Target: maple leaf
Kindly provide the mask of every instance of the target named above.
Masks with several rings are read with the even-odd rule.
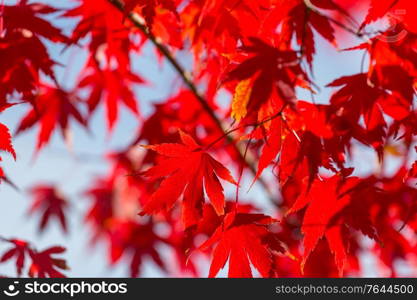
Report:
[[[342,87],[331,96],[331,105],[334,112],[340,111],[338,117],[343,120],[344,126],[349,125],[350,135],[362,143],[373,147],[377,152],[381,160],[383,157],[383,146],[384,142],[387,137],[387,123],[383,114],[385,114],[394,119],[394,127],[413,118],[412,109],[413,93],[412,84],[413,80],[411,76],[396,66],[386,66],[381,68],[382,74],[395,74],[395,76],[385,76],[381,77],[376,72],[370,75],[365,73],[339,78],[327,86]],[[360,126],[361,120],[362,116],[365,129]]]
[[[16,131],[17,134],[34,126],[39,123],[40,130],[38,135],[37,150],[38,151],[48,143],[55,128],[59,126],[64,137],[67,141],[69,122],[71,117],[83,126],[87,126],[84,118],[78,110],[75,104],[78,99],[72,94],[59,89],[45,84],[41,84],[39,94],[35,96],[32,102],[33,107],[22,119]]]
[[[220,216],[216,212],[211,204],[207,203],[203,204],[203,211],[202,216],[198,222],[195,227],[187,229],[189,232],[193,232],[196,234],[202,234],[208,237],[212,236],[216,230],[223,222],[226,215],[233,212],[240,213],[250,213],[256,210],[255,207],[250,204],[245,204],[247,205],[237,203],[233,200],[234,201],[226,201],[225,210],[225,214]]]
[[[11,137],[9,130],[4,124],[0,123],[0,150],[3,151],[10,153],[16,161],[16,154],[12,144]],[[5,177],[5,175],[1,167],[0,169],[0,179]],[[1,156],[0,158],[0,162],[2,160]]]
[[[14,258],[16,259],[16,272],[18,277],[20,277],[22,273],[25,261],[25,258],[28,253],[29,249],[28,246],[29,246],[27,242],[20,240],[16,239],[6,240],[14,245],[12,247],[4,253],[0,259],[0,262],[6,262]]]
[[[365,50],[369,53],[370,59],[368,75],[369,78],[375,77],[374,72],[380,82],[382,83],[386,81],[397,82],[396,89],[403,94],[405,98],[409,99],[410,97],[406,95],[406,92],[409,96],[412,85],[405,84],[402,80],[405,80],[406,74],[410,77],[414,76],[417,69],[417,52],[414,47],[417,43],[417,34],[409,32],[405,35],[400,36],[394,32],[387,30],[370,39],[369,41],[351,48],[345,49],[345,51],[360,50]],[[398,74],[398,76],[387,76],[385,75],[390,72],[394,72]],[[405,28],[398,25],[396,29],[397,31]],[[404,84],[399,84],[401,82]]]
[[[228,73],[224,81],[225,83],[234,80],[245,83],[240,83],[238,89],[245,87],[245,91],[243,91],[243,95],[250,93],[249,99],[238,97],[240,100],[236,102],[241,104],[239,110],[244,112],[237,113],[239,120],[246,115],[246,111],[249,113],[257,112],[262,105],[267,102],[272,94],[276,93],[281,100],[285,103],[294,103],[296,99],[295,90],[295,85],[306,86],[305,80],[308,78],[300,66],[298,56],[296,52],[291,50],[283,51],[273,47],[267,44],[260,39],[251,37],[248,45],[241,46],[241,51],[250,57],[241,62]],[[252,79],[251,89],[245,80]]]
[[[113,54],[119,53],[122,56],[121,49],[126,50],[128,49],[129,44],[127,44],[129,32],[125,28],[123,20],[124,18],[123,14],[114,7],[110,0],[76,0],[80,4],[66,11],[63,15],[65,17],[72,18],[74,17],[81,18],[75,27],[70,38],[71,43],[78,43],[78,41],[88,35],[91,35],[92,39],[89,45],[91,52],[96,52],[101,45],[106,45],[109,47],[108,51]],[[125,56],[126,52],[122,55]],[[123,45],[126,47],[121,47]]]
[[[65,260],[60,258],[53,257],[54,255],[63,253],[67,250],[64,247],[54,246],[40,252],[30,249],[29,254],[32,260],[32,262],[29,268],[29,276],[33,278],[33,277],[44,278],[48,277],[53,278],[62,278],[66,276],[57,269],[65,270],[69,269]]]
[[[376,241],[380,241],[377,230],[372,217],[369,212],[371,211],[374,204],[384,198],[382,189],[378,188],[374,177],[357,179],[351,179],[351,183],[349,187],[345,189],[343,193],[349,196],[350,200],[349,204],[340,212],[338,218],[340,218],[342,223],[363,233],[363,234]]]
[[[119,69],[115,70],[108,69],[100,70],[95,66],[90,63],[85,70],[85,74],[79,83],[78,87],[81,89],[89,89],[89,94],[87,100],[87,102],[90,114],[95,111],[98,105],[102,100],[105,103],[108,129],[112,130],[118,118],[119,103],[123,104],[132,112],[137,116],[139,113],[137,102],[132,87],[135,84],[142,84],[145,82],[137,75],[128,70]]]
[[[105,179],[100,179],[89,189],[84,194],[91,199],[93,203],[92,203],[85,216],[85,221],[93,226],[95,230],[93,240],[94,242],[102,233],[108,229],[108,224],[114,215],[113,200],[115,192],[113,187],[114,183],[113,180]]]
[[[224,214],[224,200],[223,189],[218,177],[231,183],[236,184],[229,171],[221,164],[207,153],[190,135],[180,132],[181,140],[183,144],[163,144],[144,147],[154,151],[168,158],[163,160],[156,166],[146,171],[144,175],[152,179],[162,178],[166,177],[152,196],[148,203],[145,205],[141,214],[154,214],[160,211],[166,211],[170,209],[178,198],[184,193],[182,204],[183,211],[182,215],[185,227],[195,224],[201,215],[201,208],[204,200],[203,193],[203,184],[207,195],[218,215]]]
[[[409,172],[408,176],[413,178],[417,178],[417,161],[415,161],[411,167],[409,171]]]
[[[41,214],[41,219],[39,227],[40,231],[43,231],[50,221],[52,216],[53,217],[57,218],[64,232],[67,232],[67,223],[65,214],[67,209],[68,203],[59,193],[53,186],[43,185],[39,185],[32,188],[30,192],[34,198],[33,202],[29,210],[29,214],[32,214],[38,212]]]
[[[184,9],[179,12],[183,26],[181,27],[182,39],[190,39],[192,43],[192,49],[195,59],[195,65],[205,66],[201,68],[197,68],[197,72],[195,76],[196,80],[207,80],[207,88],[206,97],[209,102],[213,101],[219,87],[219,82],[224,78],[225,70],[230,58],[235,56],[236,48],[241,45],[241,41],[252,36],[258,36],[262,22],[262,17],[269,11],[270,0],[260,0],[256,1],[250,0],[199,0],[197,1],[187,1]]]
[[[413,13],[415,9],[415,5],[414,1],[410,0],[372,0],[368,13],[365,19],[360,28],[361,31],[365,26],[371,23],[386,16],[390,18],[390,22],[394,22],[394,24],[401,22],[405,24],[409,30],[417,32],[417,23],[414,18]]]
[[[262,151],[259,159],[258,168],[254,181],[255,180],[260,177],[262,173],[265,169],[275,158],[278,154],[281,149],[282,141],[282,120],[279,118],[277,118],[273,120],[272,119],[270,127],[267,134],[265,143],[262,149]]]
[[[78,90],[82,93],[86,92],[86,99],[90,115],[102,101],[105,105],[108,129],[112,130],[118,117],[119,104],[123,104],[136,115],[138,115],[138,109],[133,88],[135,84],[143,84],[144,80],[137,75],[131,70],[130,55],[138,52],[144,43],[144,39],[140,35],[140,31],[134,30],[128,18],[109,1],[105,0],[85,0],[80,2],[78,6],[66,12],[64,16],[72,18],[76,17],[80,19],[71,36],[71,43],[77,43],[83,38],[89,35],[89,56],[78,80]]]
[[[288,167],[288,175],[292,176],[295,171],[302,165],[304,160],[307,160],[311,180],[314,179],[319,167],[322,166],[333,171],[335,169],[330,161],[334,162],[341,168],[343,168],[343,160],[340,155],[340,149],[331,149],[332,142],[335,137],[334,133],[335,129],[328,114],[329,107],[325,105],[317,105],[299,100],[294,107],[284,107],[271,117],[266,118],[267,122],[252,133],[253,137],[259,139],[264,139],[264,144],[259,159],[257,175],[255,177],[255,181],[264,170],[285,147],[284,152],[288,149],[293,157],[287,161],[284,154],[284,160],[280,161],[281,165],[281,169]],[[298,141],[292,140],[292,136]],[[271,111],[278,110],[276,108]]]
[[[321,181],[317,179],[313,184],[311,188],[307,193],[300,196],[288,212],[290,214],[307,207],[303,219],[301,230],[304,235],[303,245],[305,249],[303,257],[302,270],[310,254],[315,248],[320,239],[326,238],[330,248],[335,257],[335,261],[339,272],[339,276],[342,276],[347,257],[344,241],[343,232],[343,223],[338,223],[333,218],[344,209],[350,202],[350,195],[343,193],[351,188],[356,181],[351,179],[344,183],[339,176],[336,175],[328,179]]]
[[[302,273],[301,271],[299,277],[316,278],[335,278],[340,277],[339,271],[335,261],[335,258],[329,246],[329,242],[325,239],[320,239],[315,248],[311,253],[303,268]],[[345,268],[349,267],[346,264]],[[345,235],[344,238],[348,238]],[[345,276],[347,277],[347,273]]]
[[[411,166],[409,170],[407,175],[407,179],[410,178],[417,178],[417,161],[415,161]],[[415,150],[417,153],[417,146],[415,146]]]
[[[286,251],[283,245],[268,229],[268,225],[276,223],[277,221],[267,216],[260,214],[236,213],[232,212],[224,216],[224,223],[220,225],[209,239],[200,246],[200,250],[205,250],[215,245],[212,262],[210,268],[209,277],[215,277],[218,272],[223,268],[229,259],[229,266],[228,277],[252,277],[252,273],[250,263],[258,270],[262,277],[270,277],[273,271],[273,256],[279,253],[285,253]]]
[[[301,48],[302,53],[311,67],[314,55],[316,51],[314,32],[315,31],[330,43],[336,46],[335,31],[329,19],[320,12],[319,9],[328,10],[332,12],[337,12],[349,18],[349,14],[332,0],[314,0],[310,1],[298,0],[282,1],[284,0],[277,0],[272,11],[266,19],[266,25],[263,25],[271,31],[275,32],[278,26],[281,26],[280,33],[280,38],[284,44],[290,47],[294,37],[297,43]]]
[[[2,71],[0,77],[0,98],[15,91],[30,95],[35,88],[38,81],[38,76],[40,71],[54,79],[54,73],[52,69],[55,63],[50,57],[46,48],[41,38],[45,38],[54,43],[62,43],[67,42],[67,38],[62,34],[60,30],[39,16],[52,14],[58,11],[50,6],[39,3],[34,3],[28,4],[27,1],[20,1],[15,5],[2,5],[2,14],[1,19],[3,26],[0,38],[0,56],[7,59],[0,59],[0,70]],[[26,50],[31,48],[31,52]]]
[[[163,103],[154,104],[154,113],[145,120],[140,128],[138,136],[134,141],[132,145],[145,141],[149,144],[167,143],[175,143],[178,139],[178,128],[181,128],[190,134],[197,135],[196,121],[202,126],[208,134],[200,140],[204,144],[213,142],[213,137],[221,136],[223,133],[213,121],[209,114],[203,110],[200,104],[193,93],[188,90],[181,90],[173,96],[169,98]],[[144,161],[147,163],[154,163],[156,152],[148,152]],[[217,109],[214,105],[212,109]]]
[[[181,12],[181,16],[185,25],[184,29],[186,36],[189,36],[194,46],[196,53],[202,50],[200,46],[221,54],[236,48],[237,43],[240,38],[250,36],[257,36],[261,23],[260,21],[267,11],[270,4],[270,0],[260,0],[256,1],[248,0],[199,0],[197,1],[190,1],[183,11]],[[216,54],[216,58],[219,58]]]
[[[367,74],[364,73],[340,78],[329,84],[328,86],[334,87],[343,86],[332,96],[331,101],[332,105],[335,110],[343,108],[343,115],[352,123],[358,123],[361,116],[363,116],[365,125],[367,130],[364,134],[369,136],[364,136],[356,135],[355,137],[360,141],[366,144],[371,144],[376,150],[380,151],[385,135],[386,122],[383,117],[383,113],[378,103],[378,102],[391,97],[381,88],[370,83]],[[373,131],[375,133],[371,135]]]
[[[159,254],[156,247],[162,243],[166,243],[166,240],[160,237],[155,231],[154,224],[150,220],[142,224],[132,221],[127,221],[114,218],[110,224],[109,240],[110,244],[109,258],[112,265],[120,260],[125,253],[129,253],[131,258],[130,267],[130,275],[133,277],[137,277],[140,273],[140,269],[143,262],[143,258],[148,255],[152,258],[153,262],[163,270],[167,270]]]
[[[49,15],[57,12],[60,10],[41,3],[31,3],[29,4],[27,0],[22,0],[16,5],[4,5],[3,10],[3,15],[5,28],[2,29],[10,32],[25,29],[33,34],[41,36],[51,41],[65,41],[66,37],[61,32],[61,30],[55,27],[49,22],[38,16],[41,15]]]
[[[345,153],[346,144],[350,143],[352,137],[342,135],[343,129],[341,130],[331,106],[325,105],[313,104],[299,100],[294,109],[287,109],[283,111],[284,126],[281,134],[281,153],[279,161],[279,180],[284,189],[287,183],[291,183],[292,179],[297,178],[300,182],[299,188],[302,190],[310,188],[318,173],[320,166],[334,173],[349,173],[349,170],[345,168]]]

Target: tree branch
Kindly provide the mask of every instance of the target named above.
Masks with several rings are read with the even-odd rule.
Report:
[[[202,94],[201,95],[196,86],[186,71],[178,62],[174,57],[170,50],[163,44],[160,41],[149,29],[146,25],[142,17],[140,17],[136,12],[130,12],[126,13],[124,9],[124,4],[119,0],[107,0],[112,4],[121,12],[127,14],[127,16],[134,26],[139,29],[160,52],[165,57],[180,76],[185,85],[187,86],[194,95],[200,104],[216,125],[223,133],[227,133],[227,132],[222,123],[210,106]],[[225,137],[229,143],[233,146],[240,157],[245,163],[255,177],[257,172],[254,163],[249,160],[241,148],[236,145],[235,141],[230,135],[226,134]],[[275,202],[276,198],[265,181],[261,178],[257,179],[267,193],[271,201]]]

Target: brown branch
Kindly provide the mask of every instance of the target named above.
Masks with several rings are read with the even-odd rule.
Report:
[[[170,50],[163,44],[160,41],[149,29],[142,18],[136,12],[126,12],[124,9],[124,4],[119,0],[107,0],[112,4],[120,11],[126,15],[135,27],[139,29],[160,52],[169,62],[179,75],[186,86],[188,87],[200,104],[216,125],[223,133],[227,133],[220,120],[214,112],[206,100],[203,95],[201,95],[193,81],[185,70],[174,57]],[[257,172],[253,162],[246,158],[242,150],[235,142],[233,138],[226,134],[225,136],[227,140],[235,149],[235,150],[248,167],[255,177]],[[267,193],[272,202],[276,198],[265,181],[261,178],[258,178],[259,182],[263,187]]]

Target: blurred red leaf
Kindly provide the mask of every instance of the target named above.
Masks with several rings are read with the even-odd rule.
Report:
[[[39,131],[37,145],[37,152],[48,143],[55,128],[59,126],[61,132],[65,139],[68,139],[69,129],[69,122],[72,118],[85,127],[86,125],[84,118],[78,110],[76,106],[77,99],[75,96],[60,89],[52,87],[48,85],[42,84],[40,87],[40,92],[32,101],[32,108],[21,121],[16,132],[19,133],[39,124]]]
[[[4,124],[0,123],[0,150],[3,151],[10,153],[16,161],[16,154],[12,144],[11,137],[9,130]],[[0,179],[4,177],[5,177],[3,170],[0,167]],[[0,158],[0,162],[2,160],[1,156]]]
[[[0,104],[5,100],[5,95],[14,93],[14,91],[29,95],[35,90],[38,83],[40,71],[54,79],[53,67],[56,63],[50,57],[44,42],[42,38],[47,39],[55,43],[62,42],[67,42],[68,39],[63,35],[59,29],[43,18],[43,17],[57,12],[58,10],[50,6],[40,3],[28,3],[28,1],[19,1],[14,5],[3,5],[1,19],[3,26],[0,38],[0,57],[5,58],[0,60]]]
[[[53,278],[62,278],[66,276],[59,270],[67,270],[69,269],[64,259],[54,257],[54,255],[60,254],[66,251],[65,247],[55,246],[39,252],[33,250],[29,250],[29,254],[32,260],[32,262],[29,268],[29,276],[32,277],[44,278],[48,277]]]
[[[16,259],[16,273],[19,278],[22,274],[23,269],[25,261],[26,255],[29,254],[29,246],[27,242],[21,240],[13,239],[11,240],[6,240],[14,245],[13,246],[13,247],[6,251],[3,255],[0,260],[0,262],[6,262],[14,258]]]
[[[41,215],[41,220],[39,225],[39,229],[41,232],[45,230],[46,226],[48,225],[52,218],[56,218],[59,222],[64,232],[67,232],[67,226],[66,215],[68,206],[68,202],[64,199],[56,189],[55,187],[47,185],[39,185],[32,188],[30,192],[33,198],[33,201],[29,210],[29,214],[38,213]]]

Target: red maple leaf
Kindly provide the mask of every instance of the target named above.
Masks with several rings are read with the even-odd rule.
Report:
[[[375,149],[380,150],[384,138],[386,134],[385,132],[386,124],[381,107],[377,102],[383,103],[384,99],[388,101],[392,96],[386,93],[384,89],[372,84],[368,79],[367,74],[356,74],[358,75],[349,76],[338,79],[328,85],[332,87],[341,87],[331,98],[332,107],[336,110],[343,108],[342,114],[351,124],[358,124],[362,115],[367,131],[358,131],[369,136],[354,135],[358,140],[366,144],[372,144]]]
[[[125,70],[120,68],[116,70],[107,69],[103,70],[98,69],[94,64],[91,64],[86,68],[84,77],[80,80],[78,88],[83,89],[88,89],[89,91],[87,102],[90,114],[94,112],[100,102],[103,101],[106,108],[108,129],[112,130],[118,118],[119,112],[119,104],[123,104],[132,112],[137,116],[139,112],[136,98],[132,88],[135,84],[142,84],[145,82],[139,76],[128,70]]]
[[[9,130],[4,124],[0,123],[0,150],[3,151],[10,153],[16,161],[16,154],[12,144],[11,137]],[[1,167],[0,170],[0,179],[4,177],[5,177],[5,175]],[[0,158],[0,162],[2,160],[1,156]]]
[[[115,192],[113,184],[114,184],[113,180],[104,179],[100,179],[88,190],[84,194],[93,202],[86,213],[85,220],[86,223],[90,223],[93,227],[94,231],[93,241],[97,240],[98,237],[108,230],[108,224],[114,215],[113,202]]]
[[[44,84],[42,84],[38,95],[34,96],[32,103],[33,107],[23,118],[18,126],[16,133],[19,133],[32,127],[39,123],[40,128],[38,136],[37,151],[38,151],[48,143],[55,128],[59,126],[64,137],[67,140],[70,119],[72,118],[85,127],[86,125],[84,118],[78,110],[75,104],[79,100],[73,94],[66,92],[61,89]]]
[[[274,32],[278,26],[282,26],[279,37],[284,44],[291,48],[292,41],[295,39],[297,43],[301,48],[302,53],[306,58],[308,63],[312,65],[313,57],[316,51],[314,32],[315,31],[331,44],[336,45],[335,35],[335,31],[330,20],[319,10],[328,10],[332,12],[337,12],[343,16],[349,18],[349,14],[332,0],[314,0],[310,1],[296,0],[291,0],[287,1],[275,1],[275,7],[266,19],[266,27]]]
[[[51,219],[51,217],[57,218],[64,232],[67,232],[66,209],[67,211],[68,203],[59,193],[55,187],[47,185],[39,185],[32,188],[30,192],[34,198],[31,206],[29,210],[29,214],[37,213],[41,213],[41,220],[39,226],[40,231],[43,231]]]
[[[209,49],[214,49],[221,53],[235,48],[239,38],[250,36],[254,36],[259,32],[260,24],[260,19],[268,10],[271,0],[260,0],[256,1],[248,0],[200,0],[190,2],[181,14],[181,16],[185,16],[186,33],[191,35],[192,41],[197,51],[200,43]]]
[[[154,224],[150,220],[143,224],[132,221],[128,221],[113,219],[109,227],[109,240],[110,244],[109,255],[110,263],[114,264],[120,260],[125,253],[131,257],[130,266],[130,275],[133,277],[137,277],[140,273],[142,264],[145,257],[149,256],[157,266],[159,266],[162,270],[166,270],[165,265],[160,256],[157,250],[157,246],[167,242],[155,232]]]
[[[299,63],[299,58],[297,52],[290,50],[283,51],[268,44],[257,38],[249,38],[249,43],[241,47],[241,51],[245,54],[245,57],[250,56],[237,64],[227,75],[224,81],[226,82],[234,80],[240,81],[248,79],[253,80],[250,96],[247,105],[248,114],[259,111],[257,110],[270,99],[271,95],[276,94],[283,103],[288,103],[292,104],[296,101],[295,86],[309,86],[305,81],[309,78],[302,69]]]
[[[265,138],[265,141],[259,160],[257,173],[254,180],[260,177],[262,173],[276,157],[281,149],[282,143],[282,121],[280,118],[276,118],[270,122],[270,126],[267,130]],[[265,129],[260,129],[260,134],[263,134]]]
[[[195,224],[201,216],[202,206],[204,201],[203,190],[203,184],[207,195],[218,215],[224,214],[224,208],[225,204],[222,186],[218,178],[219,177],[231,183],[236,184],[229,171],[220,163],[209,155],[190,135],[180,132],[181,140],[183,144],[163,144],[144,147],[154,151],[166,157],[166,159],[161,160],[159,164],[145,172],[144,175],[151,179],[165,178],[152,196],[148,203],[145,205],[141,214],[154,214],[160,211],[167,211],[172,207],[181,194],[184,194],[182,204],[183,209],[182,216],[184,224],[187,227]]]
[[[283,187],[295,175],[301,179],[300,174],[304,177],[308,175],[310,184],[315,178],[321,166],[333,172],[338,172],[337,167],[341,170],[345,171],[344,165],[345,159],[344,155],[345,145],[339,135],[339,127],[329,105],[323,105],[313,104],[300,100],[292,107],[287,107],[273,116],[273,119],[258,127],[251,135],[253,138],[264,140],[264,144],[259,157],[258,169],[255,180],[275,158],[280,153],[279,159],[275,164],[278,168],[280,181]],[[350,137],[345,139],[350,141]]]
[[[327,239],[330,249],[335,256],[335,260],[340,276],[342,276],[347,257],[345,244],[346,238],[344,238],[345,231],[344,224],[339,222],[335,218],[350,202],[350,194],[344,193],[354,186],[357,180],[351,179],[344,181],[340,176],[336,175],[328,179],[316,179],[311,188],[307,193],[300,195],[294,204],[288,212],[288,214],[296,212],[307,207],[303,219],[301,230],[304,235],[303,244],[305,248],[303,258],[302,269],[305,264],[310,254],[315,248],[320,239],[325,238]]]
[[[287,252],[282,244],[268,229],[268,225],[278,222],[272,218],[261,214],[238,213],[232,212],[224,216],[224,221],[216,230],[207,241],[200,246],[200,250],[205,250],[210,247],[215,246],[209,273],[209,277],[215,277],[218,272],[223,268],[229,259],[229,266],[228,277],[252,277],[250,262],[256,270],[258,270],[263,277],[270,277],[273,273],[273,258],[275,254]]]
[[[381,76],[376,72],[370,75],[365,73],[339,78],[327,86],[340,87],[331,98],[331,105],[332,111],[339,112],[337,117],[345,123],[344,127],[349,124],[349,134],[354,138],[366,145],[370,145],[377,151],[381,160],[383,156],[383,145],[387,136],[387,123],[385,114],[394,119],[394,127],[413,118],[412,109],[413,94],[414,94],[412,87],[413,81],[412,77],[399,67],[395,66],[386,66],[381,68],[382,74],[393,74],[394,76]],[[365,128],[358,124],[363,117]]]
[[[32,277],[44,278],[48,277],[53,278],[62,278],[66,276],[57,269],[65,270],[69,269],[64,259],[58,258],[53,257],[53,255],[60,254],[66,251],[65,247],[54,246],[40,252],[30,249],[29,254],[32,260],[32,262],[29,268],[29,276]]]
[[[299,188],[304,190],[306,184],[308,189],[316,177],[321,166],[335,173],[339,171],[343,173],[347,171],[344,166],[345,160],[344,152],[345,150],[345,143],[350,143],[350,137],[344,138],[343,135],[339,135],[340,127],[337,122],[336,115],[332,113],[332,107],[328,105],[321,105],[313,104],[299,100],[294,110],[288,108],[282,113],[285,120],[283,128],[281,153],[279,163],[279,177],[283,188],[288,181],[298,177],[302,182]],[[308,177],[308,181],[304,181],[304,177]]]
[[[410,168],[407,175],[407,178],[417,178],[417,161],[415,161]],[[417,153],[417,146],[415,146],[415,150]]]
[[[406,99],[412,99],[413,93],[413,89],[412,85],[404,84],[412,79],[417,69],[417,54],[415,47],[417,40],[417,34],[407,32],[407,34],[401,37],[395,36],[393,32],[387,30],[370,39],[370,40],[357,46],[346,49],[346,51],[359,50],[366,50],[369,54],[369,67],[368,76],[373,83],[378,79],[379,84],[391,84],[391,89],[393,88]],[[395,73],[397,76],[385,76],[389,73]],[[397,30],[404,29],[399,24]]]
[[[102,101],[106,107],[108,130],[112,130],[118,118],[119,104],[123,104],[136,115],[138,115],[137,102],[133,87],[144,82],[132,69],[130,61],[130,55],[137,54],[144,42],[139,30],[134,30],[128,18],[109,1],[105,0],[83,0],[74,8],[67,11],[64,16],[80,18],[70,38],[72,43],[78,43],[83,37],[89,36],[88,44],[89,54],[86,64],[80,75],[77,88],[83,93],[87,90],[86,99],[90,114],[95,110]]]
[[[0,97],[2,102],[5,98],[5,95],[13,93],[15,91],[29,95],[34,91],[38,81],[39,71],[40,71],[54,79],[54,73],[52,69],[55,63],[50,57],[46,48],[41,38],[45,38],[55,43],[68,41],[58,28],[54,27],[52,24],[40,16],[47,15],[57,12],[58,10],[49,6],[39,3],[33,3],[29,4],[26,0],[10,6],[6,5],[2,9],[1,24],[3,24],[2,32],[0,32],[0,57],[5,58],[0,60]]]
[[[417,32],[417,23],[414,17],[415,3],[413,0],[372,0],[371,5],[369,9],[368,14],[365,19],[360,28],[361,30],[367,25],[381,18],[385,17],[389,18],[392,26],[400,22],[406,25],[407,29]]]
[[[140,128],[138,136],[132,143],[132,146],[145,141],[149,144],[167,143],[175,143],[178,139],[177,129],[180,128],[192,135],[196,135],[197,129],[195,126],[196,122],[202,125],[208,134],[202,138],[200,142],[210,144],[213,140],[213,136],[221,136],[223,133],[213,121],[207,112],[202,109],[194,94],[190,91],[185,90],[181,90],[177,93],[168,99],[163,103],[158,103],[154,105],[154,113],[145,120]],[[156,152],[149,152],[146,157],[145,162],[154,162]]]
[[[29,246],[27,242],[20,240],[16,239],[13,239],[9,240],[5,240],[13,244],[12,248],[5,252],[2,257],[1,256],[0,262],[6,262],[14,258],[16,259],[16,270],[17,276],[21,276],[23,269],[25,261],[26,254],[28,254],[29,248],[28,249]]]

